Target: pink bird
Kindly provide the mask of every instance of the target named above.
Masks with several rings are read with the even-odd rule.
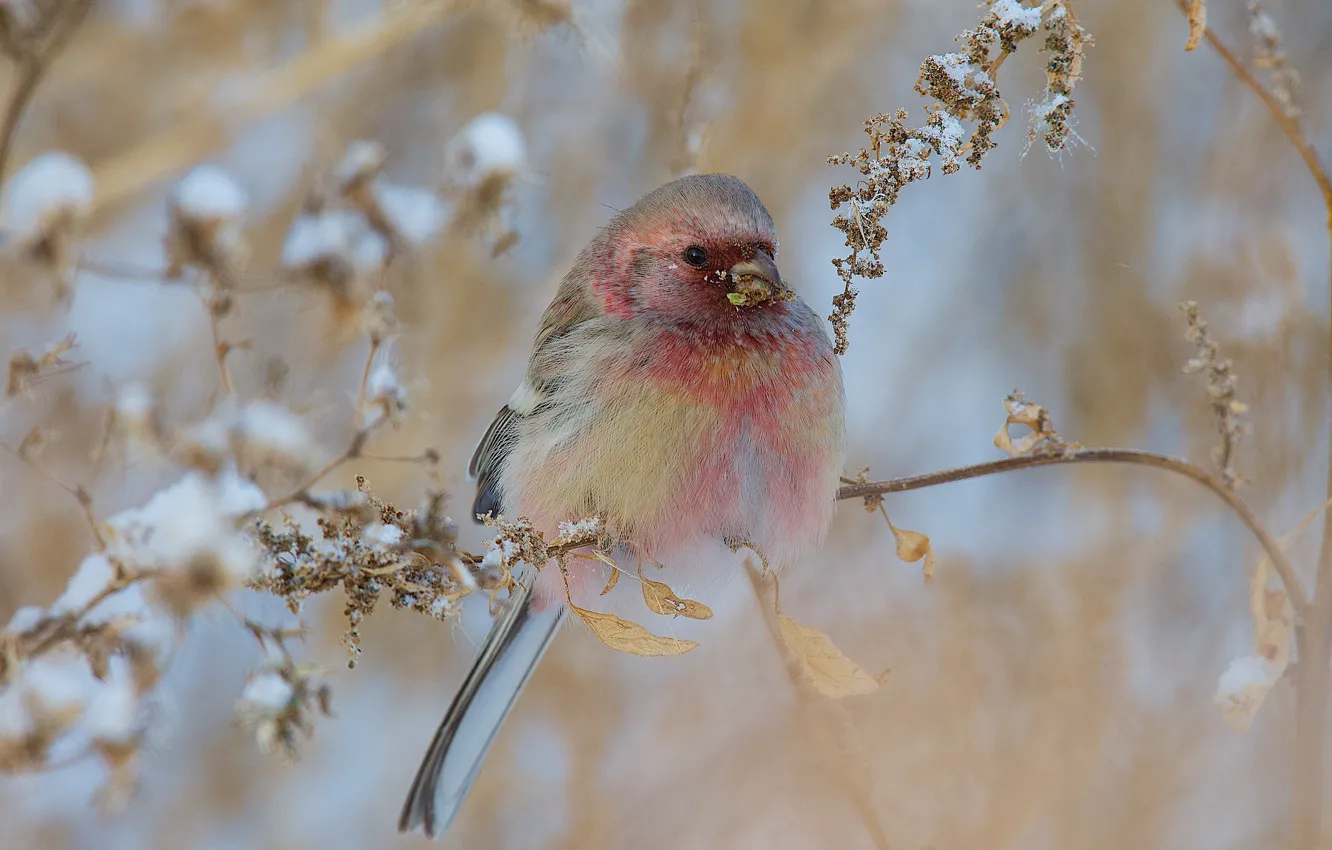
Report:
[[[524,381],[495,418],[475,451],[468,471],[478,481],[474,512],[529,517],[549,538],[562,522],[600,516],[621,552],[671,565],[672,556],[720,542],[746,541],[776,564],[792,561],[820,545],[831,519],[844,458],[844,395],[840,367],[823,320],[784,285],[775,262],[777,240],[771,216],[751,189],[736,177],[709,173],[669,181],[619,214],[583,249],[542,318]],[[525,571],[429,746],[401,813],[398,829],[435,835],[447,830],[475,780],[491,742],[564,617],[566,592],[557,569]]]

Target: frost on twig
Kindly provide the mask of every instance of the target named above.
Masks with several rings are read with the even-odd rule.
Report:
[[[1032,104],[1032,138],[1042,138],[1051,151],[1062,151],[1075,136],[1069,123],[1073,102],[1070,94],[1081,75],[1082,53],[1092,38],[1077,22],[1065,0],[1049,0],[1040,6],[1028,6],[1015,0],[987,0],[979,25],[958,35],[963,51],[930,55],[922,63],[915,90],[933,100],[924,123],[912,129],[906,109],[873,116],[864,123],[869,145],[855,154],[845,153],[828,157],[829,164],[852,166],[862,175],[856,183],[833,186],[828,197],[836,214],[832,225],[844,234],[849,253],[832,261],[845,287],[833,300],[835,308],[829,318],[835,333],[837,354],[847,351],[849,322],[857,294],[855,278],[876,279],[885,274],[880,254],[887,232],[881,221],[896,201],[904,185],[931,177],[935,159],[943,175],[958,172],[963,161],[979,170],[986,155],[997,146],[993,136],[1008,121],[1009,109],[998,88],[997,70],[1018,45],[1042,28],[1046,31],[1045,51],[1049,53],[1046,91]],[[969,132],[963,122],[974,125]]]
[[[1065,150],[1073,143],[1083,141],[1073,128],[1072,113],[1075,103],[1072,96],[1075,87],[1082,78],[1082,65],[1085,49],[1093,45],[1092,35],[1078,22],[1067,2],[1053,2],[1044,13],[1043,26],[1046,36],[1043,49],[1048,55],[1046,63],[1046,85],[1039,97],[1028,104],[1030,119],[1028,135],[1028,148],[1035,143],[1044,143],[1048,151],[1055,153]]]

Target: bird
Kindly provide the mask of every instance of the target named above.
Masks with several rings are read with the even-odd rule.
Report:
[[[845,398],[840,364],[824,321],[784,282],[777,265],[778,242],[773,218],[744,181],[726,174],[692,174],[665,183],[615,215],[581,251],[540,320],[524,378],[481,438],[467,470],[476,483],[474,515],[526,516],[541,533],[553,536],[561,523],[597,517],[620,551],[670,566],[672,556],[715,543],[745,544],[775,563],[788,563],[818,549],[831,522],[844,461]],[[593,580],[592,567],[574,574],[568,587],[557,569],[521,565],[512,590],[426,752],[402,809],[398,830],[437,836],[447,831],[462,805],[501,726],[564,619],[567,598]]]

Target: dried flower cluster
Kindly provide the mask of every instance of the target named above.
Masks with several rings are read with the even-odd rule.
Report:
[[[349,622],[343,640],[350,654],[349,666],[353,666],[359,654],[360,625],[386,591],[394,608],[408,608],[441,620],[456,612],[456,602],[476,588],[498,586],[497,577],[472,573],[482,568],[475,558],[455,548],[457,526],[444,512],[445,501],[443,493],[428,493],[420,510],[403,512],[369,494],[363,479],[358,478],[358,491],[306,498],[303,503],[319,512],[316,536],[288,516],[280,526],[259,519],[255,535],[272,562],[270,568],[249,586],[284,598],[293,614],[300,614],[304,599],[340,586],[348,599],[343,612]]]
[[[29,269],[50,280],[58,302],[66,306],[71,298],[72,278],[78,262],[77,249],[94,201],[94,181],[91,173],[81,161],[64,152],[54,151],[35,156],[8,183],[0,210],[7,236],[6,247],[10,250],[6,259],[11,268]]]
[[[76,498],[96,544],[55,604],[21,609],[0,633],[0,770],[41,770],[95,756],[110,768],[104,803],[122,804],[134,788],[138,750],[155,723],[158,682],[186,621],[233,590],[246,587],[281,596],[295,613],[309,595],[341,587],[347,598],[347,645],[355,660],[361,622],[385,591],[394,605],[441,619],[455,612],[457,599],[480,588],[498,593],[508,580],[491,562],[455,549],[457,530],[440,492],[427,493],[420,509],[406,513],[372,496],[361,478],[355,491],[314,492],[327,474],[360,455],[381,427],[398,421],[409,407],[392,349],[399,325],[384,285],[399,256],[445,230],[450,201],[431,191],[394,186],[381,178],[384,156],[378,144],[354,143],[328,182],[293,222],[283,250],[283,275],[316,285],[365,338],[366,359],[356,397],[351,439],[341,453],[324,452],[301,416],[272,397],[242,398],[231,381],[227,358],[236,346],[225,338],[221,320],[235,313],[253,277],[245,234],[248,194],[228,172],[210,164],[194,168],[170,191],[164,279],[191,275],[206,308],[222,393],[198,421],[173,422],[149,388],[133,383],[120,387],[108,415],[103,446],[170,471],[173,479],[141,505],[99,520],[85,488],[67,484],[42,467],[41,451],[53,435],[40,425],[7,453]],[[35,157],[4,189],[9,261],[41,261],[65,275],[78,267],[80,225],[95,200],[86,167],[64,153]],[[285,642],[300,630],[242,621],[269,654],[237,701],[237,711],[265,749],[294,756],[300,734],[309,734],[315,714],[328,714],[331,694],[315,667],[293,660]],[[503,188],[523,163],[522,140],[513,123],[492,117],[464,133],[468,162],[451,146],[456,209],[482,210],[468,189],[487,184],[488,214],[499,215]],[[17,350],[10,356],[5,400],[22,400],[37,383],[76,367],[66,359],[76,343],[70,335],[39,351]],[[301,482],[278,496],[264,487],[292,480]],[[415,460],[432,463],[439,457],[428,449]],[[67,303],[71,290],[62,282],[58,291]]]
[[[457,199],[453,217],[454,227],[464,233],[479,234],[490,240],[492,256],[499,256],[517,243],[518,235],[511,222],[511,188],[526,167],[526,148],[521,134],[512,120],[498,113],[486,113],[474,119],[459,132],[446,149],[445,187]]]
[[[839,355],[847,351],[849,323],[857,292],[853,284],[856,278],[875,279],[885,275],[879,252],[888,233],[881,222],[906,184],[931,177],[934,156],[943,174],[957,173],[963,161],[979,170],[985,157],[996,145],[994,134],[1008,122],[1009,110],[999,91],[996,72],[1020,43],[1044,28],[1048,81],[1042,95],[1031,103],[1030,140],[1041,139],[1051,152],[1063,151],[1076,136],[1070,124],[1073,88],[1081,76],[1082,56],[1092,37],[1077,21],[1065,0],[1049,0],[1041,5],[1027,6],[1016,0],[987,0],[983,17],[977,27],[958,35],[963,51],[931,55],[922,62],[915,90],[932,100],[925,123],[912,129],[907,110],[873,116],[864,124],[870,145],[855,154],[845,153],[828,157],[829,164],[855,167],[863,177],[853,185],[833,186],[829,196],[832,209],[838,213],[831,224],[844,234],[849,255],[832,260],[845,289],[833,299],[832,323]],[[962,122],[974,124],[969,135]]]
[[[1200,317],[1198,303],[1191,301],[1181,303],[1181,310],[1185,313],[1188,324],[1186,338],[1194,344],[1198,354],[1189,360],[1183,368],[1186,374],[1206,373],[1208,381],[1207,394],[1222,441],[1212,452],[1212,458],[1227,486],[1233,489],[1245,479],[1234,467],[1234,456],[1237,443],[1249,430],[1249,426],[1239,418],[1248,411],[1247,405],[1238,400],[1236,392],[1237,379],[1234,373],[1232,360],[1221,356],[1217,345],[1210,336],[1208,323]]]

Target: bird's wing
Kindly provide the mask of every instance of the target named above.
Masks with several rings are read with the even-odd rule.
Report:
[[[489,514],[498,514],[501,510],[497,484],[499,472],[517,434],[517,414],[506,404],[499,410],[476,447],[468,466],[468,475],[476,481],[477,487],[472,510],[474,517]]]
[[[563,280],[555,298],[545,311],[535,341],[526,376],[507,404],[499,410],[476,447],[468,466],[468,475],[478,483],[472,515],[498,514],[503,508],[499,486],[501,470],[519,435],[521,421],[546,409],[550,393],[561,378],[560,371],[568,365],[567,358],[550,356],[551,351],[571,330],[602,315],[587,294],[587,288],[572,272]]]

